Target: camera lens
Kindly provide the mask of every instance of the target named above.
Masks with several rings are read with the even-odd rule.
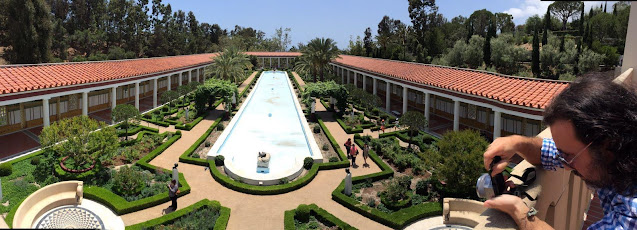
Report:
[[[483,173],[478,179],[476,185],[476,191],[479,198],[488,199],[494,196],[495,195],[492,184],[490,175],[486,173]]]

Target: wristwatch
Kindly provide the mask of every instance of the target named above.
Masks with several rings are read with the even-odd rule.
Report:
[[[533,220],[535,216],[536,216],[538,212],[534,207],[530,207],[529,211],[527,213],[527,219],[529,220]]]

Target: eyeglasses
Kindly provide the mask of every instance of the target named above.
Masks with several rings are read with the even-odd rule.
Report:
[[[591,141],[590,143],[576,154],[575,155],[573,158],[569,159],[566,158],[568,155],[559,150],[557,150],[557,157],[560,162],[564,165],[568,166],[569,168],[573,168],[571,165],[574,160],[589,147],[592,143]]]

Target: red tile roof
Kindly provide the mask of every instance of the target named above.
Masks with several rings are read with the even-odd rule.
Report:
[[[301,55],[301,53],[299,52],[246,52],[246,54],[261,57],[296,57]]]
[[[93,62],[71,63],[51,64],[29,65],[10,65],[0,66],[0,95],[9,93],[13,93],[41,89],[112,80],[144,75],[148,74],[159,73],[212,62],[211,58],[217,55],[215,52],[210,54],[202,54],[138,59],[126,60]]]
[[[549,104],[551,99],[558,94],[568,86],[569,82],[538,79],[522,78],[479,71],[439,66],[362,57],[342,55],[332,62],[342,65],[403,80],[455,91],[495,100],[510,104],[543,109]]]

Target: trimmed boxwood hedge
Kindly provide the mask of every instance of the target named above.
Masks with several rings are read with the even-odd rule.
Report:
[[[297,80],[294,76],[292,72],[291,71],[287,71],[289,78],[291,78],[291,79],[293,83],[295,87],[296,85],[296,89],[297,87],[301,93],[302,92],[304,91],[304,88],[300,87],[300,85]]]
[[[206,114],[201,115],[189,123],[184,124],[180,122],[175,125],[175,129],[185,130],[189,131],[202,120],[207,116],[207,112]]]
[[[154,196],[135,201],[129,202],[120,196],[115,194],[110,191],[100,187],[92,186],[88,186],[84,188],[84,195],[87,199],[91,199],[101,203],[113,210],[116,214],[121,215],[155,206],[169,201],[168,191]],[[182,137],[179,135],[174,135],[172,138],[136,162],[135,164],[146,170],[153,172],[157,170],[162,170],[166,173],[170,174],[172,171],[151,165],[148,163],[175,142]],[[189,193],[191,189],[184,177],[182,173],[179,173],[180,194],[177,196],[183,196]]]
[[[307,206],[310,208],[310,214],[314,216],[321,222],[328,226],[338,226],[339,229],[348,230],[355,230],[358,228],[355,228],[346,223],[325,210],[319,207],[315,204],[311,204]],[[284,230],[296,230],[294,217],[296,208],[291,210],[285,211],[284,218]]]
[[[214,207],[218,207],[220,212],[213,229],[225,230],[227,226],[229,220],[230,214],[230,208],[225,207],[221,205],[218,201],[211,201],[207,199],[204,199],[187,207],[151,220],[133,225],[129,226],[126,226],[126,230],[139,230],[156,226],[161,225],[165,225],[170,224],[182,217],[188,214],[205,206]]]
[[[190,157],[193,152],[203,143],[210,134],[213,130],[214,131],[218,124],[222,121],[222,117],[218,117],[215,121],[203,135],[191,145],[191,147],[186,150],[179,158],[179,162],[187,163],[192,164],[203,166],[208,166],[208,162],[206,159]]]
[[[428,202],[402,209],[390,214],[388,214],[377,209],[365,205],[361,205],[359,201],[343,194],[344,188],[344,180],[332,193],[332,199],[350,209],[373,220],[392,228],[399,229],[405,227],[406,225],[423,218],[442,214],[442,204],[438,202]],[[383,171],[378,173],[370,174],[362,176],[352,177],[352,184],[365,183],[367,179],[371,179],[372,181],[376,181],[392,177],[394,173],[392,169],[385,163],[381,159],[374,151],[370,149],[369,154],[370,158],[380,166]],[[354,138],[355,142],[360,145],[363,145],[360,135],[356,134]]]

